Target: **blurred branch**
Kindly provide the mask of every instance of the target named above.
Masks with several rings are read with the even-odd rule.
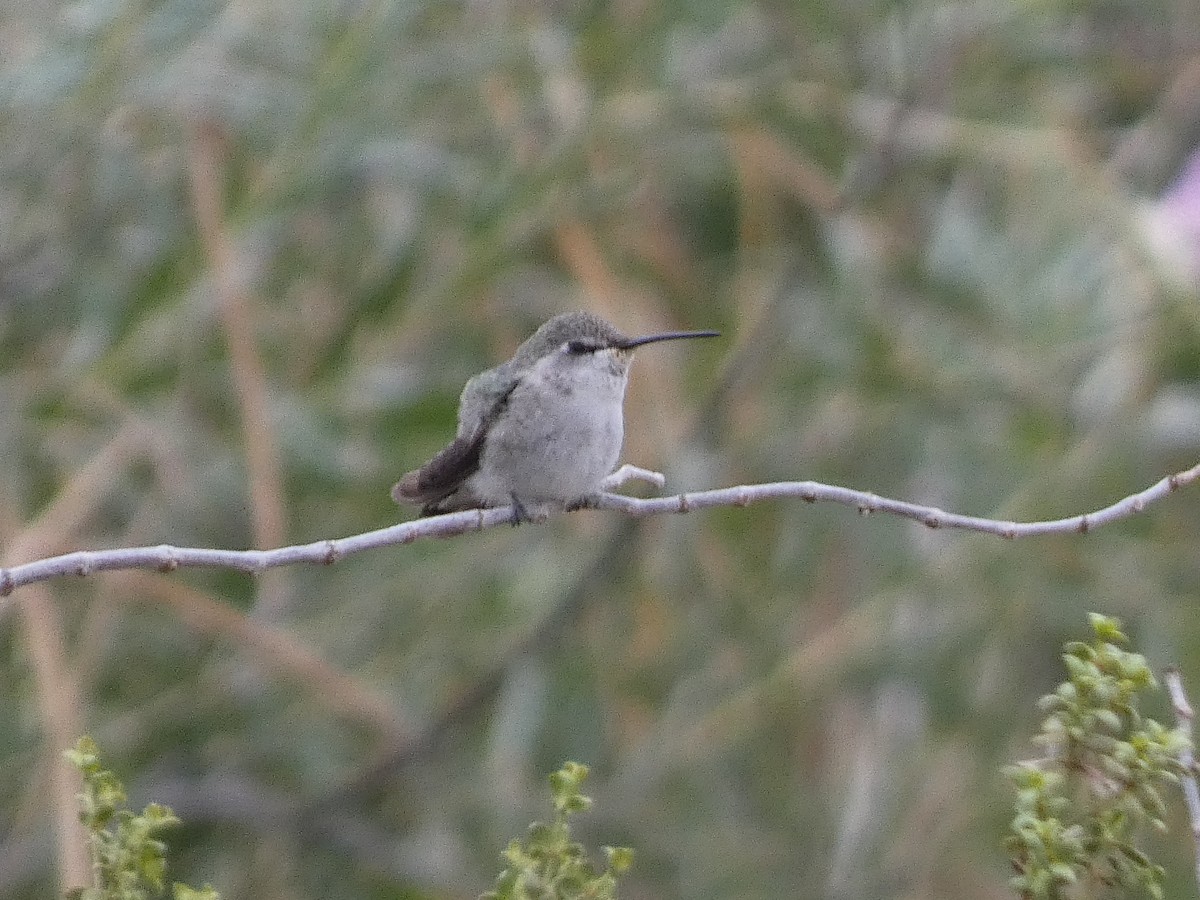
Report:
[[[179,568],[227,568],[256,575],[273,568],[301,563],[332,564],[350,555],[387,546],[405,545],[424,538],[445,538],[516,522],[517,511],[510,506],[431,516],[356,535],[267,550],[226,550],[165,545],[94,551],[80,551],[0,569],[0,596],[7,596],[18,587],[67,575],[85,576],[101,571],[147,568],[169,573]],[[1149,506],[1200,477],[1200,463],[1099,510],[1060,519],[1022,523],[969,516],[839,486],[810,481],[756,484],[645,499],[609,493],[598,494],[583,505],[588,509],[620,511],[634,518],[718,507],[742,507],[767,500],[797,498],[811,503],[821,501],[853,506],[863,514],[882,512],[914,520],[932,529],[947,528],[990,534],[1010,539],[1050,534],[1083,534],[1107,524],[1139,514]],[[631,467],[622,467],[611,479],[627,480],[650,473]]]
[[[140,457],[151,438],[137,421],[127,419],[104,446],[81,468],[77,470],[36,518],[22,526],[0,558],[10,561],[20,557],[50,551],[68,538],[92,515],[115,481],[114,474],[125,470]]]
[[[1194,714],[1183,687],[1181,675],[1177,668],[1171,667],[1164,674],[1164,678],[1175,714],[1178,728],[1184,732],[1188,740],[1185,749],[1181,752],[1179,761],[1186,773],[1180,779],[1193,836],[1195,857],[1194,861],[1197,881],[1200,885],[1200,794],[1195,777],[1196,765],[1192,742],[1192,725]]]
[[[79,823],[75,796],[81,782],[76,771],[61,758],[61,752],[72,745],[81,732],[82,713],[75,673],[72,669],[62,616],[49,593],[39,590],[22,597],[18,607],[27,634],[26,645],[32,661],[39,711],[44,733],[43,757],[48,768],[58,847],[58,875],[63,890],[88,884],[91,870],[85,835]],[[115,474],[125,471],[140,455],[144,439],[141,427],[127,420],[108,443],[72,476],[38,517],[24,526],[0,558],[7,560],[51,551],[65,541],[92,515],[116,479]]]
[[[47,589],[39,588],[22,597],[19,603],[36,681],[39,714],[44,736],[44,752],[51,770],[49,776],[53,815],[58,843],[58,878],[63,891],[89,884],[90,868],[84,836],[79,824],[75,796],[79,788],[79,777],[56,756],[81,733],[82,714],[76,680],[68,662],[69,656],[61,612]]]
[[[35,589],[15,604],[0,608],[0,615],[12,610],[19,614],[31,662],[42,733],[40,759],[46,773],[33,776],[28,785],[39,807],[45,807],[49,796],[57,842],[56,860],[60,885],[64,889],[90,884],[91,866],[85,833],[79,823],[76,796],[81,784],[77,771],[60,756],[63,750],[73,745],[82,731],[83,714],[76,667],[76,651],[68,644],[66,623],[50,592]],[[66,544],[107,499],[120,477],[143,456],[152,441],[146,429],[133,418],[125,418],[119,429],[62,486],[36,517],[16,528],[6,520],[1,526],[6,534],[12,531],[7,548],[0,553],[0,561],[10,562],[20,558],[53,552]],[[23,859],[0,859],[0,885],[13,866],[20,870]],[[15,517],[16,510],[4,510],[4,518]],[[18,840],[19,847],[29,846]]]
[[[225,191],[226,143],[217,125],[203,122],[194,129],[189,144],[189,171],[194,212],[204,251],[214,275],[221,321],[229,353],[231,374],[237,394],[248,469],[248,496],[255,542],[258,547],[278,546],[286,540],[286,515],[281,465],[271,417],[266,374],[256,345],[253,310],[237,252],[226,227],[223,199]],[[286,603],[287,592],[283,583],[271,582],[263,586],[256,603],[256,612],[272,619]]]
[[[178,775],[149,779],[137,784],[137,794],[158,798],[191,824],[216,824],[252,832],[257,839],[280,838],[292,831],[305,845],[331,848],[349,857],[357,866],[390,879],[419,882],[422,876],[405,851],[404,840],[388,829],[374,826],[361,816],[328,810],[319,817],[298,821],[295,816],[295,799],[277,780],[265,785],[261,780],[234,773],[220,773],[197,777]]]
[[[316,701],[341,718],[360,723],[390,741],[405,741],[414,729],[389,698],[328,662],[296,636],[286,630],[236,610],[180,583],[143,573],[129,575],[129,601],[169,607],[191,630],[225,639],[237,648],[251,665],[292,681],[310,692]]]

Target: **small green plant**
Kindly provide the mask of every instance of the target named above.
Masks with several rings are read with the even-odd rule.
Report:
[[[1006,844],[1017,873],[1011,883],[1023,898],[1042,900],[1096,896],[1103,888],[1142,889],[1154,899],[1162,896],[1162,870],[1133,845],[1134,834],[1144,823],[1163,830],[1164,806],[1158,788],[1160,781],[1176,782],[1183,769],[1179,753],[1190,743],[1186,735],[1139,714],[1139,695],[1158,686],[1143,656],[1123,649],[1129,643],[1117,619],[1091,613],[1092,642],[1068,642],[1063,657],[1069,678],[1039,703],[1048,714],[1036,739],[1047,755],[1009,768],[1006,773],[1017,787],[1016,812]]]
[[[604,847],[608,867],[599,874],[591,864],[582,845],[571,840],[569,822],[571,815],[590,808],[592,799],[581,794],[580,789],[589,772],[588,766],[568,761],[562,768],[550,776],[555,816],[551,824],[533,823],[524,842],[514,839],[502,854],[507,866],[497,878],[494,890],[481,895],[480,900],[616,900],[617,877],[629,869],[633,861],[633,851],[627,848]]]
[[[125,807],[127,799],[123,786],[114,773],[102,767],[97,746],[89,736],[79,738],[75,747],[63,754],[83,775],[83,791],[78,795],[81,804],[80,819],[88,832],[93,868],[93,886],[71,890],[67,894],[68,900],[144,900],[161,895],[164,889],[166,845],[156,837],[162,830],[180,823],[170,809],[152,802],[138,815]],[[198,890],[176,883],[173,887],[173,900],[219,900],[218,893],[208,886]]]

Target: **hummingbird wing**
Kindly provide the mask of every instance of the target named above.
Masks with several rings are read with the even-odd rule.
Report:
[[[405,502],[422,504],[422,515],[429,515],[444,511],[439,508],[439,503],[459,489],[467,479],[478,470],[484,443],[489,429],[520,380],[510,375],[506,366],[502,365],[469,379],[460,399],[458,434],[454,440],[419,469],[407,473],[392,489],[391,495],[397,503]]]
[[[461,439],[486,431],[501,409],[519,380],[512,360],[476,375],[467,382],[460,397],[457,437]]]

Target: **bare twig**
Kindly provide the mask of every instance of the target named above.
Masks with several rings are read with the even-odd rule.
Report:
[[[1184,731],[1189,743],[1181,753],[1179,761],[1185,772],[1180,781],[1188,812],[1195,848],[1195,861],[1197,882],[1200,886],[1200,790],[1197,786],[1196,775],[1196,763],[1191,744],[1192,732],[1193,711],[1184,690],[1180,673],[1177,668],[1171,667],[1163,675],[1175,713],[1178,727]]]
[[[628,464],[624,464],[604,479],[602,486],[605,491],[611,491],[633,481],[641,481],[651,484],[660,489],[666,485],[666,479],[664,475],[658,472],[644,469]]]
[[[419,519],[360,534],[268,550],[226,550],[165,545],[95,551],[78,551],[0,570],[0,597],[21,586],[67,575],[86,576],[103,570],[154,569],[167,573],[179,568],[226,568],[257,575],[269,569],[300,563],[332,564],[348,556],[371,549],[408,544],[422,538],[447,537],[513,523],[514,512],[510,506],[451,513]],[[807,502],[825,501],[853,506],[863,514],[881,512],[911,519],[931,528],[949,528],[995,535],[1010,539],[1039,535],[1084,533],[1134,515],[1200,477],[1200,465],[1165,478],[1150,487],[1099,510],[1062,519],[1021,523],[962,515],[866,492],[812,481],[768,483],[686,493],[668,497],[643,499],[610,493],[598,494],[588,505],[591,509],[619,511],[634,518],[718,507],[741,507],[771,499],[799,498]]]

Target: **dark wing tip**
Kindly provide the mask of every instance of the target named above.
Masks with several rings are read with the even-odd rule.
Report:
[[[406,474],[392,489],[391,495],[397,503],[407,503],[436,504],[459,488],[466,479],[478,469],[482,443],[482,431],[478,436],[471,439],[457,438],[422,467]]]
[[[391,497],[397,503],[413,503],[422,501],[421,493],[419,487],[420,470],[415,470],[404,475],[401,480],[394,485],[391,490]]]

